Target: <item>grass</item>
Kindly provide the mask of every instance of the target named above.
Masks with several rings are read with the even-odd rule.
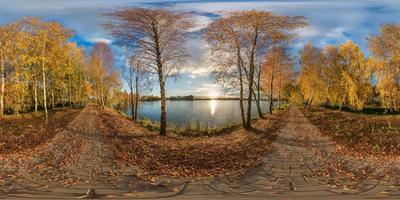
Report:
[[[203,136],[210,136],[222,134],[233,131],[241,127],[241,124],[236,124],[238,123],[233,124],[220,126],[216,127],[209,127],[206,123],[205,125],[200,122],[201,121],[197,121],[195,122],[187,123],[184,125],[173,125],[173,124],[169,127],[167,128],[167,132],[175,134],[179,136],[186,136],[190,137]],[[157,121],[153,121],[146,117],[141,119],[137,120],[137,123],[141,126],[151,131],[159,131],[160,129],[160,123]]]
[[[303,110],[305,115],[309,118],[311,122],[315,125],[324,133],[333,137],[338,143],[343,144],[354,151],[372,154],[400,155],[400,115],[384,115],[380,113],[376,114],[371,113],[365,114],[344,111],[340,112],[324,108],[314,108],[309,111],[307,110]]]
[[[396,111],[390,111],[375,104],[370,104],[372,105],[368,105],[361,110],[363,111],[356,111],[349,109],[351,108],[344,107],[343,106],[342,111],[350,113],[360,114],[371,115],[399,115],[400,113],[400,112]],[[323,107],[330,110],[337,110],[340,108],[337,106],[331,106],[328,105]]]

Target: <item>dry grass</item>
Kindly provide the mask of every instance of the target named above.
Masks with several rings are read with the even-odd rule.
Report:
[[[321,108],[315,108],[310,111],[303,110],[304,114],[309,118],[311,122],[315,125],[324,133],[332,137],[336,141],[341,144],[356,152],[361,152],[369,154],[390,155],[400,155],[400,116],[396,115],[377,115],[342,112]]]
[[[58,110],[49,112],[49,120],[48,124],[45,123],[44,116],[44,112],[37,112],[22,114],[6,116],[2,119],[0,119],[0,153],[8,153],[16,151],[35,147],[36,146],[53,137],[57,131],[59,129],[67,124],[74,119],[79,112],[79,110]]]
[[[268,119],[260,120],[254,124],[255,128],[249,131],[241,129],[233,132],[214,136],[200,136],[196,137],[172,136],[159,136],[156,132],[151,132],[141,127],[115,112],[109,110],[101,114],[102,121],[101,128],[105,141],[109,143],[113,150],[119,161],[135,165],[146,171],[156,175],[185,176],[185,177],[206,176],[220,174],[241,173],[259,164],[265,154],[271,150],[271,142],[275,137],[274,133],[283,124],[281,118],[284,116],[282,111]]]

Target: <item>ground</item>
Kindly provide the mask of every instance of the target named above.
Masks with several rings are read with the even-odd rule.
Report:
[[[49,123],[43,123],[45,116],[43,112],[33,112],[7,116],[7,115],[0,119],[0,153],[13,152],[26,149],[27,148],[31,148],[41,144],[58,133],[58,131],[75,118],[75,116],[80,112],[77,110],[70,110],[54,109],[49,112]]]
[[[354,113],[341,111],[318,107],[314,107],[310,110],[302,109],[303,113],[309,118],[312,123],[318,127],[323,134],[328,135],[336,142],[347,148],[347,153],[358,154],[358,156],[369,155],[373,155],[377,157],[382,157],[386,160],[388,157],[393,156],[400,155],[400,115],[376,113]]]
[[[10,199],[27,197],[32,198],[48,199],[59,198],[70,199],[78,197],[121,198],[145,198],[149,199],[163,197],[171,199],[276,199],[357,199],[364,198],[381,199],[385,198],[392,199],[400,199],[400,158],[391,156],[390,162],[372,157],[356,157],[352,155],[343,154],[342,147],[336,143],[329,137],[320,133],[318,129],[310,123],[300,110],[295,107],[290,108],[284,119],[284,124],[277,133],[272,143],[265,143],[268,147],[259,165],[253,167],[245,173],[240,173],[236,176],[218,175],[199,178],[181,178],[166,176],[158,176],[148,180],[142,176],[143,171],[135,166],[123,164],[117,157],[115,147],[104,140],[108,126],[102,117],[105,113],[89,106],[79,113],[79,115],[49,141],[28,151],[21,151],[16,153],[0,154],[0,198]],[[93,189],[90,196],[84,196],[89,188]],[[138,126],[136,132],[143,132]],[[124,125],[125,121],[121,121],[120,126]]]

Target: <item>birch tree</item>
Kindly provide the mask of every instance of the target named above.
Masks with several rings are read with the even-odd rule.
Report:
[[[381,26],[379,34],[372,36],[368,38],[369,48],[372,54],[373,58],[372,66],[374,71],[377,78],[377,86],[376,88],[379,94],[381,105],[386,109],[392,111],[400,111],[400,24],[386,24]]]
[[[188,57],[186,49],[186,43],[189,37],[188,31],[194,26],[190,14],[159,8],[148,8],[133,7],[117,10],[106,15],[112,19],[105,26],[119,41],[137,50],[144,52],[144,58],[150,70],[158,75],[158,79],[160,91],[161,101],[160,135],[166,135],[167,120],[166,103],[166,92],[165,85],[167,78],[176,75],[181,67],[187,62]]]

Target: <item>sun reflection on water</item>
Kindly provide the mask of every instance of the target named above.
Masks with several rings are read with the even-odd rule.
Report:
[[[211,116],[214,116],[217,105],[217,101],[213,99],[214,100],[210,100],[210,108]]]

